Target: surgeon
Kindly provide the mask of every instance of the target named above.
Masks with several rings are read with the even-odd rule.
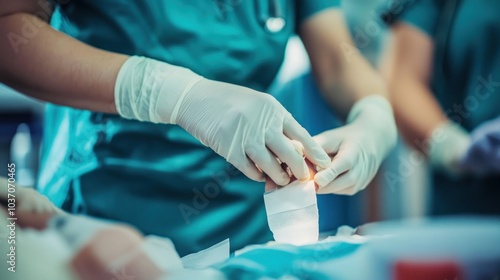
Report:
[[[313,178],[319,186],[319,193],[354,194],[370,183],[383,159],[395,143],[396,131],[393,115],[382,80],[363,58],[355,53],[338,1],[328,0],[264,1],[216,0],[110,1],[73,0],[56,3],[40,0],[0,1],[0,53],[0,76],[2,82],[30,96],[51,102],[46,109],[44,142],[38,190],[66,211],[126,222],[134,225],[144,233],[172,238],[180,255],[200,250],[229,237],[233,251],[249,243],[259,243],[271,240],[262,199],[265,177],[283,186],[289,183],[291,175],[302,180],[309,179],[306,158],[321,170]],[[264,93],[280,68],[288,39],[295,33],[300,35],[308,51],[313,69],[326,101],[346,122],[345,126],[311,137],[273,97]],[[306,160],[295,151],[292,140],[302,142]],[[285,163],[291,170],[290,176],[279,164]]]
[[[410,145],[427,155],[433,167],[433,187],[431,213],[437,215],[466,214],[500,215],[500,20],[498,16],[500,1],[447,0],[443,1],[421,0],[417,1],[394,1],[392,11],[385,13],[386,19],[391,22],[393,35],[383,62],[383,73],[389,82],[392,101],[399,130]]]

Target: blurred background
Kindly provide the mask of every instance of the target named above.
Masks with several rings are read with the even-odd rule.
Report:
[[[320,196],[321,226],[324,231],[334,230],[340,225],[346,224],[356,226],[367,222],[411,217],[415,218],[425,215],[430,197],[428,193],[429,185],[426,165],[413,166],[403,180],[392,180],[383,174],[397,174],[403,163],[399,161],[411,152],[401,142],[388,159],[376,180],[364,191],[352,197],[328,195]],[[0,84],[0,165],[5,167],[8,162],[15,162],[18,170],[18,183],[32,186],[37,174],[39,150],[43,128],[43,104],[19,94]],[[339,125],[334,115],[321,100],[310,74],[307,56],[299,39],[293,38],[289,44],[285,63],[269,92],[276,96],[309,131],[314,134]],[[361,53],[367,57],[372,64],[376,65],[387,34],[383,22],[379,19],[380,5],[384,0],[350,0],[343,3],[349,27]],[[0,169],[0,175],[6,176],[7,168]],[[314,121],[321,118],[321,122]]]

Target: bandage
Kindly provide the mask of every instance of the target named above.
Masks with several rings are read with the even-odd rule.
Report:
[[[316,193],[313,180],[307,181],[299,181],[297,180],[284,187],[265,193],[264,198],[269,227],[273,233],[275,241],[283,243],[287,243],[295,245],[301,245],[313,243],[318,241],[319,233],[319,218]]]
[[[204,269],[219,263],[221,263],[229,258],[230,254],[230,239],[226,239],[208,248],[195,253],[190,254],[182,258],[182,263],[185,268],[192,269]]]

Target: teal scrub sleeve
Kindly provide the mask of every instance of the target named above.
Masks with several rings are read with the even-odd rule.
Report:
[[[297,0],[297,19],[298,27],[304,21],[313,15],[323,10],[330,8],[341,7],[341,0]]]
[[[437,29],[438,23],[440,16],[440,6],[439,1],[433,0],[416,0],[415,3],[409,5],[402,13],[400,20],[401,21],[411,25],[421,30],[425,33],[432,37],[435,35]]]

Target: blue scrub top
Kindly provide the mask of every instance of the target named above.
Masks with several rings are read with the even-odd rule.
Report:
[[[431,86],[433,92],[448,117],[470,131],[477,127],[483,122],[496,118],[500,112],[500,0],[447,0],[443,1],[429,0],[420,0],[411,5],[402,14],[400,20],[417,28],[432,38],[435,46],[434,63]],[[445,174],[436,171],[434,175],[434,196],[432,210],[433,214],[491,214],[500,215],[500,176],[451,178]],[[425,114],[425,107],[421,110]]]
[[[121,221],[135,225],[144,233],[169,237],[173,240],[179,253],[183,255],[203,249],[229,237],[233,251],[250,243],[259,243],[271,240],[262,199],[263,184],[251,181],[220,157],[178,126],[150,124],[127,120],[114,116],[48,104],[46,111],[45,130],[40,179],[37,188],[55,203],[68,211]],[[277,1],[207,0],[190,1],[182,0],[145,1],[105,0],[76,0],[57,7],[53,17],[53,25],[64,33],[95,47],[124,54],[145,56],[188,68],[204,77],[245,86],[262,91],[266,89],[274,78],[282,62],[287,41],[300,23],[317,12],[340,5],[338,0],[281,0]],[[280,10],[286,21],[284,29],[276,33],[269,32],[265,27],[265,20]],[[275,1],[282,8],[276,9]]]

